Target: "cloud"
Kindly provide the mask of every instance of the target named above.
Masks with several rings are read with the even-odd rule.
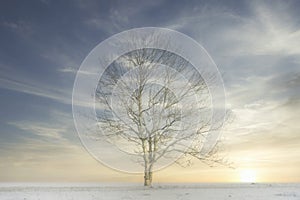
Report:
[[[21,151],[22,152],[26,152],[32,155],[52,155],[64,152],[68,154],[75,154],[82,150],[80,142],[74,127],[73,122],[72,115],[57,110],[53,110],[49,112],[49,118],[27,121],[29,120],[15,121],[7,122],[7,124],[16,128],[23,131],[22,134],[20,134],[15,142],[7,143],[2,143],[2,149],[12,151],[8,154]]]
[[[17,21],[3,21],[1,25],[4,27],[5,27],[18,34],[23,37],[24,36],[28,36],[34,33],[33,25],[29,22],[23,20],[19,20]]]
[[[139,2],[99,3],[95,1],[88,1],[76,0],[74,10],[68,10],[68,16],[74,18],[74,22],[68,17],[58,22],[53,22],[47,17],[32,21],[10,19],[1,22],[0,27],[13,34],[15,47],[25,52],[24,56],[6,55],[5,45],[3,45],[4,61],[16,60],[21,63],[31,60],[30,67],[23,65],[15,66],[9,63],[0,63],[0,88],[32,95],[32,100],[36,97],[43,97],[69,106],[72,102],[72,88],[75,75],[83,58],[97,42],[104,39],[114,33],[135,27],[150,26],[160,26],[178,30],[183,32],[200,42],[208,51],[219,66],[220,71],[224,73],[224,78],[227,94],[227,102],[235,114],[235,118],[232,123],[227,125],[224,134],[228,146],[232,148],[231,154],[237,161],[250,166],[263,165],[269,167],[279,163],[283,165],[288,162],[299,163],[299,115],[297,111],[300,107],[299,98],[300,30],[298,13],[293,12],[297,6],[294,1],[255,1],[240,3],[204,2],[193,4],[180,4],[176,2],[152,1]],[[64,168],[57,161],[70,166],[75,164],[65,158],[71,158],[80,163],[88,157],[81,148],[74,128],[71,114],[55,110],[45,104],[45,108],[49,114],[49,119],[10,121],[9,125],[22,133],[15,142],[1,141],[1,150],[0,155],[3,161],[0,166],[7,166],[6,173],[12,174],[9,168],[17,166],[18,170],[24,169],[23,174],[28,174],[26,167],[37,170],[43,166],[45,174],[57,172],[52,168],[59,167]],[[94,107],[83,101],[74,103],[80,106]],[[43,75],[48,77],[46,82],[36,77]],[[78,72],[90,76],[90,72],[80,71]],[[35,64],[38,59],[44,66]],[[246,157],[250,157],[249,161],[242,161]],[[49,6],[52,2],[47,1]],[[24,50],[23,44],[27,45]]]
[[[65,97],[65,93],[61,91],[62,92],[55,92],[55,89],[52,90],[48,88],[43,88],[40,86],[38,87],[35,85],[28,84],[20,81],[4,79],[5,78],[0,78],[0,83],[1,83],[0,87],[6,89],[33,95],[48,98],[54,100],[55,100],[61,103],[70,104],[71,100]]]
[[[77,68],[71,67],[67,67],[63,68],[57,70],[60,72],[67,73],[75,74],[79,73],[85,75],[97,75],[96,73],[85,71],[79,69],[79,71]]]
[[[52,100],[56,102],[61,103],[67,105],[72,105],[77,106],[94,108],[94,104],[87,100],[85,94],[85,98],[77,98],[82,100],[72,101],[73,84],[72,83],[70,88],[66,87],[65,88],[53,85],[40,82],[26,76],[20,72],[16,71],[11,68],[6,68],[1,66],[0,71],[2,71],[0,78],[0,88],[23,93],[36,96],[41,97]],[[65,68],[57,70],[61,73],[80,73],[87,76],[91,75],[95,76],[94,72],[79,71],[75,72],[77,71],[73,68]],[[90,97],[92,99],[92,93]],[[72,82],[73,83],[73,79]]]
[[[281,98],[288,98],[295,97],[299,97],[300,87],[300,71],[290,71],[292,72],[281,73],[276,75],[266,83],[269,88],[273,88],[274,89],[269,91],[277,96],[281,96]]]
[[[9,124],[14,126],[22,130],[28,131],[31,133],[35,134],[35,136],[39,136],[37,137],[53,140],[63,140],[64,138],[62,134],[66,131],[66,128],[64,127],[49,127],[49,125],[45,124],[34,124],[23,121],[24,122],[10,122]]]
[[[290,11],[293,5],[285,2],[279,1],[272,2],[272,5],[259,1],[253,1],[246,4],[249,11],[242,14],[236,11],[229,6],[222,5],[214,6],[205,5],[200,8],[196,7],[192,8],[188,7],[187,9],[183,8],[172,20],[165,22],[165,26],[169,28],[190,33],[199,41],[209,47],[213,51],[209,53],[218,53],[218,55],[227,56],[258,55],[275,55],[279,56],[294,55],[300,55],[299,45],[300,41],[300,30],[295,18]]]
[[[3,78],[0,78],[0,87],[6,89],[33,95],[50,99],[66,104],[70,104],[72,98],[68,99],[66,94],[70,92],[67,91],[63,91],[60,89],[52,89],[47,86],[44,86],[44,87],[37,83],[33,84],[15,80],[11,80]]]
[[[229,157],[235,161],[238,165],[245,165],[255,167],[275,165],[280,165],[284,162],[292,160],[299,162],[298,156],[300,152],[298,145],[300,141],[299,133],[300,126],[297,122],[299,115],[295,110],[300,109],[298,73],[293,73],[275,74],[267,76],[257,76],[253,74],[243,81],[237,82],[229,88],[227,88],[227,100],[230,104],[235,117],[232,123],[227,125],[224,131],[225,143],[230,150]],[[252,161],[244,161],[240,159],[244,157],[252,158]]]
[[[253,6],[254,8],[254,18],[246,18],[242,19],[241,23],[235,27],[231,29],[226,30],[223,34],[223,39],[234,42],[233,44],[240,43],[240,45],[233,46],[233,53],[238,54],[272,55],[295,55],[300,54],[300,51],[297,44],[300,42],[300,30],[293,24],[293,20],[286,20],[291,18],[289,15],[288,9],[284,10],[279,10],[276,8],[264,5],[263,2]],[[274,6],[282,7],[282,5],[280,4]]]
[[[60,103],[67,104],[71,104],[72,102],[72,88],[64,88],[49,84],[44,83],[40,81],[38,81],[19,70],[16,70],[16,69],[12,67],[8,67],[7,65],[0,64],[0,88],[1,88],[14,91],[41,97],[53,100]]]
[[[287,158],[295,157],[299,152],[296,144],[300,142],[297,134],[300,128],[295,119],[299,119],[299,115],[295,112],[300,106],[297,100],[299,96],[299,78],[298,57],[300,53],[298,45],[300,41],[299,26],[290,10],[293,5],[277,2],[271,5],[256,1],[248,4],[249,12],[242,15],[235,13],[228,13],[224,8],[217,8],[201,11],[196,14],[192,12],[182,12],[178,19],[174,19],[170,26],[190,33],[203,43],[209,52],[219,65],[224,74],[227,97],[227,103],[231,105],[235,118],[232,123],[227,125],[223,136],[229,140],[229,144],[234,150],[233,154],[246,151],[249,156],[257,154],[256,149],[267,152],[262,159],[272,160],[276,158],[282,160],[287,151],[297,152]],[[209,23],[205,20],[210,19]]]
[[[89,13],[85,18],[83,22],[87,27],[96,30],[101,30],[109,36],[118,32],[137,27],[146,26],[147,22],[150,18],[144,18],[146,13],[153,8],[159,7],[164,2],[160,0],[154,1],[134,1],[126,2],[120,1],[112,5],[107,2],[107,4],[103,5],[99,8],[99,4],[94,1],[87,3],[82,1],[78,1],[78,6],[84,13]],[[100,12],[103,8],[108,10]],[[141,25],[141,20],[145,21]],[[105,8],[106,5],[110,8]],[[105,13],[105,15],[102,14]],[[142,19],[139,18],[142,17]]]

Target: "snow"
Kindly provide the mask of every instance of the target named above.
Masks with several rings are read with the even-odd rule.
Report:
[[[22,183],[16,184],[1,183],[0,186],[0,200],[7,200],[81,200],[125,200],[138,199],[142,200],[159,199],[191,200],[195,199],[224,200],[230,199],[231,200],[278,200],[276,199],[300,200],[300,184],[164,184],[156,185],[152,188],[145,188],[136,184],[113,184],[107,185],[95,183],[93,184],[26,184]]]

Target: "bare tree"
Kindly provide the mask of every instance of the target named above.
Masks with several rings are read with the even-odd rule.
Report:
[[[165,50],[149,48],[144,48],[132,51],[123,55],[117,59],[107,67],[100,80],[96,91],[97,109],[98,124],[103,131],[106,139],[126,153],[136,155],[137,161],[144,167],[144,186],[151,186],[152,182],[154,167],[158,162],[172,160],[182,165],[188,163],[190,159],[182,159],[190,156],[209,163],[222,162],[216,155],[216,147],[204,154],[201,153],[201,147],[205,143],[211,124],[211,101],[207,84],[201,76],[189,62],[180,56],[171,52]],[[214,79],[212,74],[210,82]]]

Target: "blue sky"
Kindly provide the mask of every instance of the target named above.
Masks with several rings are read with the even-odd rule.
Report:
[[[205,47],[218,66],[224,80],[227,98],[227,106],[234,112],[234,121],[225,127],[223,135],[228,158],[234,161],[239,169],[254,169],[260,181],[300,181],[300,161],[299,157],[300,129],[299,123],[300,93],[300,1],[279,1],[164,1],[160,0],[150,1],[85,1],[81,0],[67,1],[38,0],[22,1],[0,1],[0,114],[0,181],[120,181],[129,179],[140,180],[137,176],[112,171],[93,160],[81,145],[73,124],[71,102],[73,85],[76,73],[85,57],[97,44],[114,34],[131,28],[152,26],[170,28],[184,33],[193,38]],[[199,174],[199,181],[236,181],[238,178],[227,178],[238,176],[238,170],[232,171],[223,168],[211,169],[198,164],[187,170],[173,166],[158,174],[160,181],[195,181],[194,174]],[[175,179],[172,175],[179,170],[184,176]]]

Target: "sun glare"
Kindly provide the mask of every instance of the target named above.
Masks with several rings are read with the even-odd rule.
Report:
[[[240,181],[246,183],[252,182],[256,182],[256,172],[254,170],[248,169],[244,169],[240,171]]]

